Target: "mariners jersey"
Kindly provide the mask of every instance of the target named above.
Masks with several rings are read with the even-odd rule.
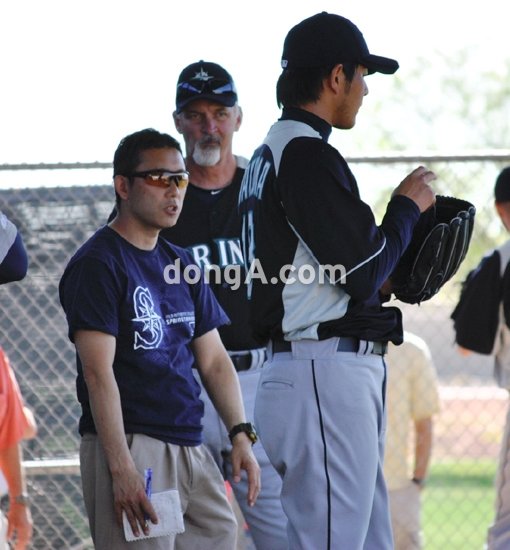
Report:
[[[412,199],[399,195],[391,199],[381,225],[377,226],[371,210],[360,198],[357,183],[346,162],[337,150],[327,143],[332,128],[327,122],[311,113],[298,109],[285,109],[279,121],[272,126],[264,142],[255,152],[246,170],[239,196],[239,206],[243,219],[242,237],[243,251],[251,281],[247,287],[251,309],[251,319],[256,337],[263,341],[269,338],[295,340],[307,338],[319,340],[335,336],[351,336],[366,340],[402,342],[401,314],[398,308],[382,306],[379,290],[391,273],[409,242],[420,210]]]
[[[106,225],[97,231],[75,254],[66,267],[59,286],[59,297],[69,325],[69,337],[73,342],[75,333],[80,330],[91,330],[113,335],[116,340],[113,369],[120,396],[125,433],[140,433],[177,445],[193,446],[201,444],[203,404],[199,398],[200,388],[193,374],[192,367],[194,359],[190,345],[192,341],[228,321],[209,287],[200,279],[195,283],[188,283],[183,275],[179,282],[169,282],[165,276],[169,266],[184,270],[194,262],[186,251],[170,244],[160,237],[153,250],[143,250],[134,246]],[[83,410],[79,426],[80,434],[96,432],[80,357],[77,355],[77,394]]]
[[[219,332],[224,345],[228,350],[235,351],[252,349],[260,347],[252,335],[249,323],[249,310],[244,282],[245,272],[240,241],[241,221],[237,208],[237,203],[240,186],[247,160],[237,156],[238,167],[231,184],[224,188],[214,191],[202,189],[189,183],[179,220],[174,227],[163,230],[160,234],[171,242],[188,249],[192,254],[196,263],[206,270],[212,266],[219,266],[221,273],[218,277],[212,270],[209,280],[211,287],[220,304],[231,320],[231,324],[220,327]],[[227,269],[231,269],[231,278],[225,275]]]

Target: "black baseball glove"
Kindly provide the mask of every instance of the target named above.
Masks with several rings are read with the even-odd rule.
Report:
[[[412,240],[396,267],[390,278],[392,285],[392,292],[400,301],[413,304],[428,300],[437,293],[444,284],[455,274],[466,255],[470,242],[472,234],[476,209],[471,203],[457,198],[437,195],[435,205],[421,215],[414,229]]]

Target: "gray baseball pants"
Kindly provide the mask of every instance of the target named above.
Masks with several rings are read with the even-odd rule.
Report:
[[[289,547],[293,550],[391,550],[393,545],[387,493],[382,470],[385,428],[385,366],[383,358],[377,355],[337,351],[338,337],[322,341],[304,340],[292,343],[292,351],[272,354],[271,344],[268,351],[269,359],[262,370],[255,406],[255,421],[264,447],[271,461],[282,478],[282,504],[289,521],[288,528]]]
[[[260,441],[254,445],[253,450],[261,470],[261,490],[256,503],[253,507],[248,506],[247,501],[248,484],[245,471],[239,484],[232,481],[232,469],[230,454],[232,447],[225,427],[205,391],[201,391],[201,398],[204,403],[203,434],[203,441],[208,448],[226,479],[230,481],[234,494],[245,519],[249,527],[249,532],[257,550],[287,550],[288,546],[286,526],[287,520],[281,505],[280,496],[282,483],[280,477],[271,464]],[[246,413],[247,421],[253,422],[253,413],[257,388],[261,372],[261,366],[238,373]]]

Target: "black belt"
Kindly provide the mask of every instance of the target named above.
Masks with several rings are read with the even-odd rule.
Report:
[[[342,352],[363,352],[363,348],[360,349],[360,339],[353,337],[340,337],[338,342],[337,351]],[[366,342],[367,349],[371,346],[373,347],[369,353],[383,356],[387,351],[387,342]],[[288,352],[292,351],[291,342],[282,340],[272,341],[272,347],[273,353]]]
[[[251,353],[245,353],[247,354],[231,355],[231,359],[237,372],[248,370],[252,367],[252,357]]]

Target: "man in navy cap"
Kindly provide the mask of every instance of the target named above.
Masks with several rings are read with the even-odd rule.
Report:
[[[377,226],[370,207],[361,200],[356,181],[342,155],[327,142],[333,128],[352,129],[364,97],[369,92],[364,77],[374,72],[393,74],[399,66],[395,60],[371,54],[360,31],[352,22],[340,16],[323,12],[307,19],[292,28],[285,39],[281,63],[283,69],[276,86],[277,101],[283,112],[249,162],[240,192],[239,204],[243,219],[243,253],[248,266],[257,266],[247,291],[251,299],[251,321],[256,337],[262,342],[269,340],[268,360],[261,374],[255,405],[255,421],[266,452],[282,477],[282,504],[288,519],[289,547],[294,550],[323,549],[389,550],[393,548],[386,489],[382,469],[385,416],[385,365],[383,357],[388,340],[400,345],[403,335],[400,311],[394,307],[381,307],[391,291],[390,275],[411,239],[413,229],[421,213],[434,204],[435,196],[429,184],[436,176],[423,166],[416,168],[394,189],[381,225]]]
[[[184,139],[186,154],[185,161],[190,180],[179,223],[161,233],[172,242],[189,249],[200,266],[211,273],[210,284],[218,300],[230,318],[232,324],[219,327],[220,335],[236,369],[240,384],[248,420],[252,421],[256,391],[265,355],[265,342],[256,342],[250,330],[248,304],[243,282],[245,275],[240,242],[241,222],[237,207],[238,194],[248,159],[233,154],[233,139],[242,122],[242,112],[232,76],[221,66],[215,63],[201,60],[184,68],[178,79],[176,94],[175,126]],[[255,443],[253,449],[261,470],[261,494],[257,503],[252,507],[248,506],[246,497],[248,485],[246,476],[237,483],[233,481],[230,455],[232,434],[228,434],[206,392],[201,392],[205,407],[204,420],[204,440],[225,477],[230,482],[257,550],[287,550],[286,519],[280,502],[281,480],[271,464],[260,442]],[[244,427],[250,432],[255,428],[250,424]],[[226,278],[228,272],[238,277]]]

